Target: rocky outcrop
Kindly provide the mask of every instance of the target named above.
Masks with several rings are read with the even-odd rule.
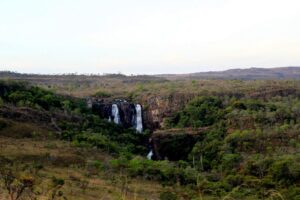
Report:
[[[136,126],[136,114],[135,105],[131,103],[126,102],[122,102],[117,104],[119,108],[120,113],[120,118],[123,126],[127,128],[129,128],[135,126]]]
[[[143,115],[145,127],[151,130],[155,130],[160,128],[164,128],[164,120],[166,117],[170,117],[173,113],[178,111],[184,108],[187,103],[193,98],[195,97],[195,94],[187,93],[174,93],[169,95],[161,96],[148,96],[140,97],[139,102],[141,102],[143,106],[144,110]]]
[[[196,130],[190,129],[175,129],[163,130],[155,131],[152,136],[150,140],[151,148],[154,154],[152,158],[154,159],[163,160],[165,159],[174,161],[181,160],[186,160],[194,145],[199,139],[200,141],[203,134],[203,132],[207,131],[207,128],[201,128]]]
[[[190,100],[196,96],[192,93],[173,93],[171,94],[161,95],[157,95],[138,96],[135,100],[141,104],[142,108],[142,114],[143,124],[144,128],[148,129],[152,131],[162,128],[164,128],[164,120],[166,117],[170,117],[173,113],[183,109]],[[121,125],[127,128],[134,126],[135,121],[136,111],[135,104],[131,102],[125,100],[99,99],[95,98],[93,99],[88,99],[88,103],[92,108],[92,110],[103,118],[109,119],[111,117],[112,109],[112,104],[118,104],[119,112],[121,120]]]
[[[114,100],[110,101],[98,100],[94,100],[92,104],[92,108],[93,112],[104,118],[108,120],[113,121],[118,124],[119,124],[125,128],[137,128],[137,123],[142,123],[138,125],[140,126],[138,131],[140,132],[142,125],[143,127],[143,122],[141,119],[137,121],[137,116],[136,105],[133,103],[128,102],[125,100]],[[120,120],[115,120],[116,117],[120,118],[118,119]]]
[[[109,116],[110,118],[112,112],[112,108],[111,104],[107,104],[99,101],[95,101],[97,102],[93,102],[91,106],[94,113],[98,114],[101,118],[104,118],[109,119]]]

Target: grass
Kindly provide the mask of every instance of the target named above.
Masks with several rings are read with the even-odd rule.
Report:
[[[245,81],[241,80],[192,80],[188,79],[184,80],[169,80],[152,76],[133,76],[113,75],[99,76],[93,75],[89,76],[79,75],[59,75],[55,76],[41,75],[23,75],[15,76],[11,74],[6,76],[1,76],[2,80],[6,77],[8,79],[27,81],[31,83],[54,91],[63,94],[79,97],[85,97],[94,95],[98,93],[105,94],[103,97],[115,98],[122,97],[142,99],[152,96],[167,96],[174,93],[178,94],[180,93],[193,95],[197,94],[218,93],[242,93],[255,96],[257,92],[267,95],[273,92],[295,89],[299,89],[300,85],[300,80],[249,80]]]
[[[9,137],[18,138],[32,138],[40,136],[49,136],[51,133],[51,131],[41,127],[39,127],[31,123],[18,122],[14,122],[10,120],[2,119],[0,117],[1,122],[7,122],[5,123],[9,125],[6,127],[2,127],[0,130],[0,135]]]
[[[170,191],[175,193],[185,199],[189,199],[190,194],[196,192],[186,187],[176,185],[172,186],[164,186],[157,182],[146,180],[142,178],[129,178],[126,174],[121,172],[117,173],[90,165],[89,163],[100,162],[104,167],[112,157],[100,150],[74,147],[68,142],[53,139],[35,138],[16,138],[0,136],[0,157],[3,156],[19,164],[35,166],[42,166],[39,170],[30,172],[29,176],[33,176],[37,185],[35,190],[40,192],[38,199],[44,200],[48,199],[52,192],[47,190],[53,178],[63,179],[65,183],[61,189],[64,195],[67,199],[86,200],[142,200],[149,199],[158,200],[162,191]],[[237,199],[230,196],[220,197],[206,195],[202,194],[199,198],[194,200],[208,200]],[[0,199],[8,199],[4,190],[0,195]],[[254,200],[254,197],[249,197],[248,200]],[[22,173],[24,171],[18,170]]]
[[[67,142],[55,140],[38,140],[30,138],[20,139],[2,136],[0,136],[0,155],[15,161],[19,163],[33,165],[38,163],[39,165],[43,166],[41,170],[40,169],[34,178],[40,182],[39,190],[45,191],[50,182],[52,177],[57,177],[64,180],[65,184],[62,188],[64,195],[69,199],[87,200],[92,199],[134,199],[138,200],[151,199],[157,199],[162,188],[162,186],[154,182],[137,179],[129,179],[126,175],[118,174],[113,174],[100,170],[92,171],[94,170],[87,167],[87,163],[98,159],[102,163],[109,162],[110,156],[100,151],[91,149],[82,149],[73,147]],[[48,194],[44,194],[37,199],[46,199]]]

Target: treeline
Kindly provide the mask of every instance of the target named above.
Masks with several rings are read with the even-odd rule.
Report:
[[[33,86],[26,82],[6,81],[0,81],[0,101],[3,103],[8,103],[20,107],[24,106],[39,109],[43,109],[48,111],[55,110],[60,110],[73,111],[79,114],[88,112],[85,101],[82,99],[74,98],[58,95],[48,90],[43,89],[39,87]]]

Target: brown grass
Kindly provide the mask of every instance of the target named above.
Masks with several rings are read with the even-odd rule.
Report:
[[[66,180],[62,190],[68,199],[84,200],[101,199],[125,199],[129,200],[134,199],[138,200],[151,199],[158,199],[159,194],[162,189],[161,185],[154,182],[137,179],[128,179],[124,187],[124,180],[127,177],[117,174],[107,174],[103,171],[99,171],[98,175],[90,175],[85,165],[88,161],[96,159],[106,163],[110,158],[110,156],[98,150],[86,150],[73,147],[68,143],[66,142],[54,140],[36,140],[29,138],[21,139],[17,139],[9,137],[0,136],[0,155],[13,160],[23,163],[31,164],[35,162],[39,162],[44,166],[38,173],[39,180],[40,184],[39,188],[41,191],[45,191],[53,176]],[[37,199],[47,199],[47,193]]]

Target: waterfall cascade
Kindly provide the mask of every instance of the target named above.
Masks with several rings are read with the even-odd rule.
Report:
[[[153,155],[153,151],[152,150],[148,153],[147,158],[147,159],[151,160]]]
[[[92,108],[95,113],[99,114],[101,118],[105,118],[106,119],[110,122],[121,125],[125,128],[134,128],[138,133],[142,133],[143,131],[143,113],[142,106],[139,104],[135,104],[128,102],[124,100],[117,99],[112,102],[112,103],[100,101],[100,100],[92,104]]]
[[[117,104],[112,104],[112,112],[113,120],[115,124],[120,124],[120,117],[119,110]]]
[[[127,102],[126,100],[117,99],[110,103],[106,103],[102,101],[97,101],[94,103],[92,103],[92,106],[93,112],[97,113],[103,118],[107,118],[108,122],[112,122],[116,124],[122,125],[122,127],[127,128],[135,128],[135,129],[138,133],[142,133],[143,131],[143,113],[142,106],[139,104],[135,104]],[[153,148],[150,143],[152,142],[150,140],[149,145],[149,152],[147,155],[147,159],[151,160],[154,155]]]
[[[135,105],[136,113],[136,127],[135,127],[137,131],[137,132],[142,133],[143,129],[142,116],[142,108],[140,104],[136,104],[138,105]]]

